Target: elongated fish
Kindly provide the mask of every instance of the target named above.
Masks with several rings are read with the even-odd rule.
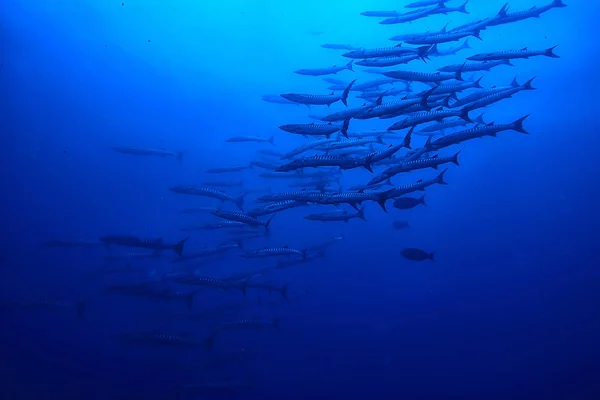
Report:
[[[222,191],[214,189],[190,185],[182,185],[176,186],[170,188],[171,191],[180,194],[192,195],[208,197],[215,198],[221,201],[221,202],[230,201],[237,205],[239,209],[243,209],[244,200],[245,194],[235,198]]]
[[[293,102],[281,97],[280,95],[262,95],[262,100],[269,103],[280,104],[285,104],[298,106],[298,103]]]
[[[296,73],[301,75],[316,76],[321,76],[335,74],[339,72],[344,70],[348,70],[353,71],[353,61],[350,62],[343,66],[335,66],[324,68],[306,69],[302,69],[294,71]]]
[[[502,60],[490,61],[483,62],[465,63],[461,64],[449,65],[436,69],[441,72],[455,72],[460,71],[465,72],[488,71],[497,66],[503,65],[514,66],[510,61],[510,59],[506,59]]]
[[[124,235],[111,235],[100,237],[99,240],[104,243],[105,247],[108,248],[112,245],[127,247],[144,248],[151,249],[156,251],[167,250],[171,250],[181,256],[182,254],[184,245],[188,238],[186,238],[174,244],[165,243],[162,238],[152,239],[142,239],[134,236]]]
[[[449,80],[454,79],[462,81],[464,80],[462,77],[461,70],[454,73],[443,73],[439,72],[435,73],[417,72],[411,71],[398,70],[394,71],[383,72],[382,74],[391,78],[398,79],[402,79],[414,81],[425,82],[441,82],[445,80]]]
[[[332,92],[331,94],[327,95],[303,94],[289,93],[285,94],[281,94],[281,97],[285,98],[291,101],[307,105],[327,105],[328,107],[332,104],[338,101],[342,101],[343,104],[347,106],[347,100],[350,90],[352,86],[356,80],[353,80],[346,88],[341,95],[336,95]]]
[[[261,221],[256,218],[244,213],[221,210],[216,210],[210,213],[220,218],[224,219],[243,223],[252,227],[262,226],[265,228],[265,232],[269,230],[270,223],[274,216],[273,216],[266,221],[265,222]]]
[[[467,57],[467,60],[480,61],[488,61],[512,59],[520,59],[518,58],[527,59],[536,56],[544,56],[552,58],[560,58],[560,56],[556,55],[553,50],[559,45],[554,46],[543,50],[530,50],[526,47],[519,50],[511,50],[496,52],[486,53],[482,53]]]
[[[467,113],[471,110],[464,108],[460,110],[444,110],[446,109],[424,112],[412,115],[401,121],[395,123],[388,128],[388,130],[399,130],[418,125],[423,123],[435,121],[440,121],[446,118],[453,117],[459,117],[468,122],[472,122],[472,121]]]
[[[531,18],[540,18],[541,14],[553,8],[560,8],[568,6],[561,0],[554,0],[553,2],[543,6],[535,6],[527,10],[519,11],[520,12],[509,13],[504,7],[500,12],[495,20],[490,22],[487,26],[493,26],[515,22]]]
[[[175,157],[180,161],[184,160],[183,159],[184,152],[180,151],[173,151],[162,149],[145,148],[133,147],[113,146],[112,149],[117,152],[124,154],[139,155],[143,155],[165,157]]]
[[[290,133],[308,136],[324,136],[328,139],[333,133],[340,132],[346,137],[349,123],[349,119],[346,119],[342,125],[335,125],[331,123],[325,124],[317,124],[313,123],[305,124],[288,124],[279,126],[280,129]]]
[[[342,221],[347,223],[352,219],[362,219],[363,221],[367,221],[364,214],[365,207],[361,207],[355,214],[351,214],[346,210],[339,212],[321,213],[315,214],[311,214],[304,216],[305,219],[324,222],[329,222]]]
[[[399,57],[407,55],[415,54],[422,58],[426,56],[431,47],[432,46],[424,46],[416,48],[404,47],[400,44],[393,47],[369,49],[363,49],[351,51],[341,55],[344,57],[356,59],[363,59],[387,57]]]

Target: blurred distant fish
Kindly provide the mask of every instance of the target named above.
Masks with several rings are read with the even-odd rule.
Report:
[[[263,226],[265,229],[265,231],[268,231],[271,222],[274,216],[273,216],[266,221],[265,222],[261,221],[256,218],[244,213],[227,211],[225,210],[217,210],[212,212],[212,214],[220,218],[232,221],[240,222],[253,227]]]
[[[332,93],[328,95],[303,94],[291,93],[281,94],[281,97],[288,99],[288,100],[307,105],[327,105],[328,107],[332,104],[338,101],[342,101],[343,104],[347,106],[347,100],[350,90],[352,86],[356,80],[353,80],[346,88],[341,95],[336,95]]]
[[[410,227],[408,221],[402,220],[395,220],[394,222],[393,220],[393,225],[394,229],[399,230],[401,230],[406,229]]]
[[[306,259],[306,250],[299,250],[285,246],[283,247],[268,247],[253,251],[249,251],[241,254],[241,257],[248,258],[263,258],[283,256],[299,256]]]
[[[399,197],[394,201],[393,206],[398,209],[405,210],[411,209],[416,207],[422,205],[426,206],[425,199],[425,195],[423,195],[419,198],[409,197]]]
[[[441,81],[454,79],[462,81],[464,80],[462,77],[461,71],[457,71],[454,73],[444,73],[436,72],[438,73],[419,72],[399,70],[384,72],[381,73],[385,76],[396,79],[402,79],[414,81],[425,82],[441,82]]]
[[[474,30],[470,31],[463,31],[440,33],[438,34],[405,40],[405,43],[416,45],[438,44],[456,41],[466,37],[473,36],[481,40],[480,34],[480,30]]]
[[[207,169],[203,172],[212,174],[225,173],[236,172],[241,171],[248,168],[248,166],[244,165],[239,166],[225,167]]]
[[[322,44],[321,46],[322,48],[338,50],[353,50],[358,49],[355,47],[350,45],[344,44]]]
[[[362,219],[363,221],[367,221],[365,217],[364,212],[365,208],[363,207],[353,214],[349,214],[347,210],[335,212],[325,213],[311,214],[304,216],[305,219],[324,222],[331,222],[338,221],[349,222],[349,220],[357,218],[358,219]]]
[[[414,261],[421,261],[428,260],[435,261],[434,252],[429,253],[423,250],[416,248],[407,248],[400,251],[401,256],[407,259]]]
[[[424,37],[437,34],[446,33],[447,31],[447,25],[439,31],[422,33],[408,34],[403,34],[392,37],[388,40],[395,41],[403,41],[418,38]]]
[[[238,208],[243,209],[245,193],[237,197],[233,197],[222,191],[210,188],[188,185],[182,185],[168,188],[173,192],[180,194],[192,195],[208,197],[215,198],[219,200],[224,203],[226,201],[230,201],[236,204]]]
[[[273,145],[274,145],[274,136],[272,136],[268,138],[259,137],[255,136],[240,136],[238,137],[232,137],[226,140],[226,142],[230,142],[234,143],[241,142],[250,142],[265,143],[269,143]]]
[[[411,54],[413,55],[398,56],[382,57],[366,59],[357,62],[356,65],[368,67],[387,67],[394,66],[402,64],[406,64],[412,61],[422,58],[421,56],[416,54]]]
[[[552,58],[561,58],[552,51],[559,45],[542,50],[530,50],[526,47],[519,50],[511,50],[487,53],[482,53],[467,57],[467,60],[480,61],[486,61],[518,59],[520,58],[527,59],[531,57],[538,56],[544,56]]]
[[[162,238],[152,239],[142,239],[134,236],[120,235],[112,235],[100,237],[99,240],[104,243],[105,247],[108,248],[112,245],[127,247],[145,248],[157,251],[166,250],[171,250],[181,256],[182,254],[184,245],[188,238],[186,238],[174,244],[164,243]]]
[[[112,149],[117,152],[125,154],[140,155],[144,155],[164,157],[175,157],[180,161],[184,160],[183,159],[184,152],[180,151],[173,151],[162,149],[143,148],[133,147],[113,146]]]
[[[348,70],[353,71],[353,61],[350,62],[343,66],[335,66],[324,68],[306,69],[302,69],[294,71],[296,73],[301,75],[316,76],[321,76],[335,74],[339,72],[344,70]]]

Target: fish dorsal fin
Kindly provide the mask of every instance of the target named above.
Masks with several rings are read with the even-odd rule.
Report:
[[[283,245],[282,248],[288,249],[290,247],[287,245]]]
[[[423,181],[423,179],[420,179],[416,182],[418,183],[422,183]]]
[[[330,95],[334,95],[334,91],[333,90],[330,94]]]
[[[332,125],[332,122],[329,122],[328,125]]]
[[[528,49],[528,47],[525,47],[520,50],[522,51],[527,51]]]
[[[397,47],[402,47],[402,43],[399,44],[394,46],[394,47],[399,48]]]
[[[487,124],[485,125],[489,127],[491,126],[494,126],[496,124],[493,122],[491,122]]]
[[[439,156],[440,155],[436,154],[430,158],[434,159],[437,159]]]
[[[436,111],[443,111],[444,109],[444,107],[442,106],[438,108],[437,107]]]

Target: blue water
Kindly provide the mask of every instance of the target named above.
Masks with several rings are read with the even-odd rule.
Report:
[[[113,233],[177,241],[190,234],[185,252],[224,242],[226,235],[218,231],[181,232],[186,225],[213,221],[210,216],[181,214],[185,208],[219,205],[217,200],[176,195],[168,187],[211,180],[202,170],[248,163],[270,144],[226,143],[225,138],[243,135],[274,136],[277,151],[288,151],[305,141],[277,129],[281,124],[310,122],[306,115],[331,111],[322,105],[308,108],[265,103],[260,96],[288,92],[329,93],[322,79],[294,74],[294,70],[346,63],[338,51],[320,48],[322,43],[342,43],[362,47],[383,47],[394,34],[438,30],[447,22],[454,26],[496,14],[505,0],[473,0],[467,5],[471,14],[438,15],[406,25],[385,26],[359,12],[401,9],[402,1],[153,1],[60,1],[6,0],[0,4],[0,151],[2,174],[0,262],[2,299],[38,299],[87,300],[85,315],[79,320],[74,311],[50,312],[2,308],[0,399],[149,399],[208,398],[313,399],[322,398],[429,399],[600,399],[600,350],[598,206],[597,29],[598,3],[574,0],[537,18],[486,29],[480,42],[471,37],[472,50],[424,64],[417,61],[400,68],[431,71],[443,65],[461,63],[467,53],[555,46],[560,59],[539,57],[496,68],[483,76],[485,86],[508,85],[515,75],[521,83],[535,76],[536,91],[524,92],[485,109],[485,120],[506,123],[531,113],[525,125],[530,135],[508,132],[466,143],[458,166],[449,166],[446,185],[426,189],[428,206],[386,214],[374,203],[366,203],[367,220],[323,224],[303,219],[308,212],[327,211],[313,205],[276,214],[269,238],[248,242],[247,247],[288,246],[302,249],[343,233],[345,241],[329,248],[325,258],[272,273],[262,278],[290,285],[291,301],[280,300],[279,293],[203,290],[195,297],[194,310],[242,304],[235,318],[282,318],[279,329],[225,332],[212,348],[179,349],[129,345],[117,340],[120,333],[162,331],[205,338],[213,326],[172,317],[187,310],[183,304],[97,294],[107,285],[159,277],[175,268],[171,258],[115,263],[103,259],[131,249],[51,248],[40,245],[48,239],[93,239]],[[199,268],[204,276],[225,277],[263,265],[230,252]],[[251,380],[251,388],[192,396],[181,391],[186,384],[221,379]],[[112,151],[111,146],[141,146],[185,151],[184,160],[129,156]],[[285,181],[259,179],[256,169],[230,175],[247,189],[287,190]],[[413,262],[400,257],[401,248],[416,247],[435,252],[436,262]],[[208,362],[245,348],[260,353],[248,360],[207,367]],[[344,187],[365,183],[371,175],[364,170],[344,172]],[[395,178],[398,185],[436,174],[430,169]],[[351,122],[351,131],[386,127],[377,121]],[[335,76],[343,80],[375,78],[360,72],[342,71]],[[511,1],[513,12],[536,5],[535,1]],[[136,270],[111,274],[98,272],[128,264]],[[392,220],[408,220],[410,229],[394,230]],[[350,106],[363,104],[351,96]]]

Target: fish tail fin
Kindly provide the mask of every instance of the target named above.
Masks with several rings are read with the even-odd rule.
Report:
[[[512,129],[518,132],[525,134],[529,134],[523,127],[523,123],[525,119],[526,119],[531,115],[529,114],[517,120],[510,125],[512,125]]]
[[[425,197],[426,195],[424,194],[420,197],[419,202],[425,206],[427,206],[427,203],[425,201]]]
[[[347,64],[346,65],[346,69],[351,70],[349,71],[354,71],[353,68],[353,64],[354,60],[352,60]]]
[[[183,161],[184,151],[179,151],[175,154],[177,154],[177,158],[179,162],[182,162]]]
[[[429,45],[425,45],[427,46],[422,46],[417,48],[418,54],[420,58],[424,61],[429,52],[432,48],[434,46]]]
[[[402,147],[409,149],[412,149],[411,145],[412,135],[415,128],[415,126],[413,126],[406,135],[403,141]]]
[[[484,120],[483,121],[483,117],[484,113],[482,113],[482,114],[475,118],[473,121],[479,124],[486,124]]]
[[[365,221],[367,221],[364,214],[365,208],[363,205],[358,211],[356,215],[356,217],[361,219]]]
[[[428,258],[432,261],[436,261],[435,258],[435,254],[436,253],[432,252],[428,254]]]
[[[435,179],[434,183],[445,185],[448,183],[444,180],[444,175],[448,170],[447,168],[441,172]]]
[[[377,203],[379,204],[383,211],[387,213],[388,211],[386,206],[386,202],[388,199],[386,195],[388,193],[387,191],[377,195],[378,199],[377,198]]]
[[[505,17],[506,17],[509,3],[505,3],[498,13],[497,16],[502,18]]]
[[[368,160],[364,162],[363,167],[368,171],[371,173],[373,173],[373,170],[371,165],[369,161]]]
[[[555,58],[559,58],[561,57],[556,54],[555,54],[553,50],[559,45],[551,47],[545,50],[544,55],[548,57]]]
[[[520,86],[520,85],[517,80],[517,77],[515,76],[512,81],[510,85],[511,87],[515,88]]]
[[[242,194],[234,200],[235,203],[238,208],[243,211],[244,203],[244,199],[246,195],[246,193],[244,193]]]
[[[456,74],[455,79],[460,81],[464,81],[463,77],[462,76],[462,69],[456,72]]]
[[[461,109],[459,117],[467,122],[471,123],[473,122],[470,117],[469,115],[470,109],[466,107],[462,108],[464,109]]]
[[[460,47],[463,49],[470,49],[471,47],[469,43],[469,40],[467,39],[466,38],[462,46]]]
[[[514,66],[514,65],[511,61],[510,59],[505,59],[507,60],[504,60],[503,64],[506,65],[510,66]]]
[[[268,232],[269,232],[269,230],[270,224],[272,220],[275,216],[275,214],[273,215],[266,221],[265,226],[265,231]]]
[[[474,31],[473,30],[472,36],[476,37],[477,39],[482,40],[481,36],[480,35],[481,30],[479,29]]]
[[[458,151],[452,156],[451,160],[455,165],[460,166],[458,159],[458,157],[459,153],[464,149],[462,149]]]
[[[459,7],[457,11],[466,14],[471,14],[469,13],[471,12],[467,11],[466,6],[468,4],[468,0],[467,0]]]
[[[474,83],[474,87],[477,88],[483,88],[482,84],[481,86],[481,80],[484,78],[482,77],[478,78]]]
[[[274,135],[272,135],[268,140],[269,143],[273,145],[275,145],[274,142]]]
[[[193,304],[194,298],[197,292],[194,291],[184,297],[184,301],[189,311],[191,311],[193,307]]]
[[[552,7],[567,7],[567,5],[561,0],[553,0]]]
[[[184,239],[180,241],[173,246],[173,250],[180,256],[182,256],[184,246],[185,242],[190,238],[184,238]]]
[[[347,101],[348,96],[351,89],[353,85],[356,81],[356,79],[351,82],[350,83],[344,90],[341,97],[341,101],[342,101],[344,105],[348,106]]]
[[[430,151],[433,150],[431,146],[431,143],[433,135],[429,135],[427,139],[425,145],[424,143],[424,148],[426,151]]]
[[[340,130],[341,134],[345,137],[348,138],[348,134],[349,124],[351,118],[346,118],[344,121]]]
[[[533,81],[536,77],[534,77],[529,80],[522,86],[524,90],[534,90],[537,89],[531,86],[533,85],[531,85]]]

